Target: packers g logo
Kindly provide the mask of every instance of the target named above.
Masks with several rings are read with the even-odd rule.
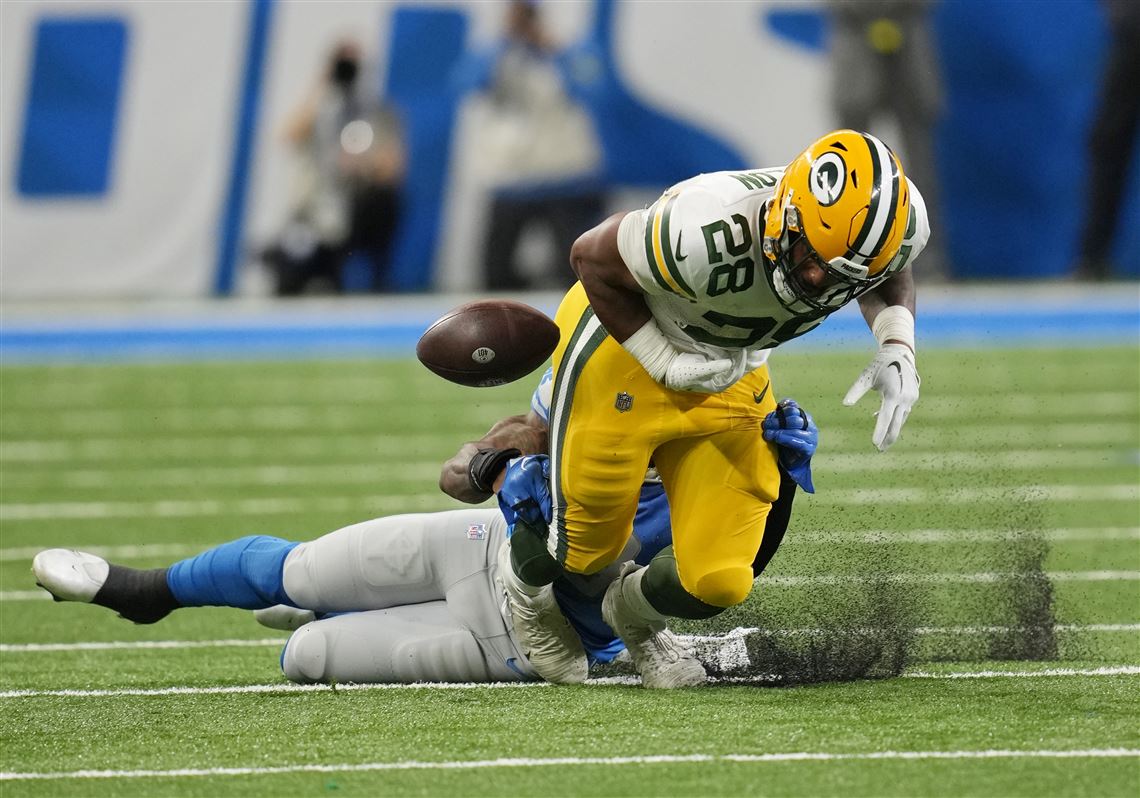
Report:
[[[845,188],[846,178],[846,165],[843,159],[837,154],[833,152],[826,152],[812,163],[809,178],[810,189],[813,195],[820,204],[825,207],[833,205],[841,196]]]

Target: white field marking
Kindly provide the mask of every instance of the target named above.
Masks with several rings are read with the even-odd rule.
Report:
[[[761,589],[780,588],[794,588],[808,586],[838,586],[860,584],[985,584],[1024,579],[1037,574],[1028,572],[924,573],[899,572],[867,575],[846,574],[842,575],[817,574],[804,576],[792,575],[771,575],[763,577],[760,583]],[[1043,572],[1044,578],[1054,582],[1101,582],[1140,581],[1140,571],[1108,570],[1088,571],[1059,571]],[[44,590],[22,590],[18,591],[0,591],[0,602],[15,602],[48,600],[52,597]]]
[[[164,649],[185,649],[208,648],[282,646],[288,638],[280,638],[203,640],[199,641],[172,640],[166,641],[119,641],[35,644],[0,644],[0,653],[58,652],[69,651],[143,650]]]
[[[1022,579],[1037,575],[1024,572],[928,573],[899,573],[860,575],[853,574],[837,575],[820,574],[801,576],[763,576],[759,581],[759,587],[795,587],[813,585],[888,584],[983,584]],[[1095,570],[1091,571],[1052,571],[1042,573],[1045,578],[1054,582],[1093,582],[1140,581],[1140,571],[1125,571]]]
[[[338,398],[327,402],[249,403],[220,402],[216,404],[191,406],[160,403],[144,407],[59,407],[14,409],[5,414],[9,427],[15,430],[44,425],[45,417],[54,431],[90,434],[112,434],[138,430],[140,422],[173,432],[227,429],[236,430],[314,430],[341,431],[361,428],[374,422],[378,404],[375,398],[366,403]],[[1134,415],[1136,411],[1136,395],[1125,390],[1061,395],[1051,393],[1011,395],[1002,399],[1000,411],[1001,418],[1016,419],[1048,417],[1059,421],[1117,414]],[[935,396],[924,400],[920,409],[924,420],[933,421],[975,418],[979,399]],[[414,395],[415,405],[447,409],[456,405],[456,397],[425,392]],[[519,412],[519,402],[512,400],[480,402],[480,411],[506,416]]]
[[[1027,540],[1041,540],[1053,542],[1088,541],[1140,540],[1140,527],[1084,527],[1080,528],[1032,529],[979,529],[975,530],[925,529],[904,531],[882,530],[868,530],[853,534],[834,531],[816,530],[799,530],[783,540],[782,546],[813,544],[840,545],[855,545],[918,544],[922,545],[955,544],[970,542],[1007,542]],[[81,550],[118,562],[140,559],[192,556],[206,549],[208,545],[172,544],[157,543],[152,544],[112,545],[95,544],[78,546]],[[0,548],[0,562],[31,560],[44,546],[20,547]]]
[[[9,489],[33,487],[104,488],[122,485],[176,487],[190,483],[209,486],[352,484],[422,483],[436,480],[441,462],[430,459],[391,463],[368,461],[298,465],[261,465],[194,467],[151,467],[141,464],[132,468],[93,468],[5,473],[5,483]],[[1084,470],[1118,468],[1133,464],[1122,451],[1098,448],[1062,453],[1031,449],[988,453],[983,457],[974,451],[900,452],[881,458],[860,454],[830,454],[817,465],[822,473],[945,472],[965,473],[1022,470],[1042,471],[1080,469]]]
[[[387,453],[404,457],[413,452],[452,452],[465,437],[462,431],[431,434],[419,433],[404,435],[361,435],[358,430],[315,435],[281,435],[264,437],[219,434],[176,437],[125,435],[117,437],[7,440],[0,443],[1,463],[126,460],[149,460],[243,458],[258,457],[269,447],[276,458],[338,455],[380,457]],[[980,424],[970,426],[972,439],[978,442],[977,456],[1025,446],[1027,442],[1039,442],[1042,449],[1062,451],[1063,445],[1086,449],[1099,445],[1136,447],[1138,440],[1137,424],[1128,422],[1100,422],[1096,423]],[[916,421],[908,425],[903,442],[906,449],[925,452],[933,456],[946,449],[956,450],[962,436],[958,427],[923,426]],[[828,453],[862,454],[871,459],[877,455],[870,446],[871,420],[868,413],[867,424],[832,425],[826,432]]]
[[[925,760],[1024,759],[1127,758],[1140,757],[1140,749],[1019,750],[990,750],[833,752],[796,752],[757,754],[735,754],[651,755],[616,757],[506,758],[489,760],[415,761],[326,764],[300,764],[275,766],[156,770],[87,770],[52,772],[0,772],[0,781],[86,779],[211,777],[265,775],[307,772],[325,773],[426,770],[478,770],[496,768],[524,768],[554,766],[608,766],[710,763],[755,764],[814,761],[887,760]]]
[[[376,461],[297,465],[200,466],[196,467],[149,467],[145,465],[123,469],[88,469],[33,471],[4,474],[7,489],[31,487],[74,488],[102,488],[122,486],[180,487],[185,485],[212,486],[349,485],[371,484],[377,486],[388,486],[394,483],[420,485],[437,481],[442,463],[437,460],[420,460],[397,463]]]
[[[819,458],[818,470],[823,473],[906,472],[983,473],[1019,470],[1049,471],[1054,470],[1117,468],[1136,464],[1135,452],[1126,452],[1119,449],[1108,450],[1101,448],[1076,451],[1069,449],[1051,451],[1043,448],[988,452],[968,451],[893,452],[888,457],[875,457],[859,453],[827,453]]]
[[[916,679],[949,679],[953,680],[964,679],[1045,677],[1090,676],[1140,675],[1140,666],[1109,666],[1092,669],[1072,669],[1056,668],[1037,671],[1010,671],[994,670],[971,672],[935,672],[913,671],[902,674],[901,678]]]
[[[762,633],[780,637],[789,637],[844,634],[857,635],[877,634],[888,630],[870,627],[866,628],[840,629],[808,628],[764,629],[757,627],[737,627],[728,632],[707,635],[691,634],[677,634],[678,639],[692,643],[719,643],[741,638],[757,633]],[[949,626],[945,627],[916,627],[908,630],[920,636],[955,635],[963,636],[1002,633],[1015,633],[1038,630],[1034,627],[1014,626]],[[1140,623],[1124,624],[1056,624],[1052,627],[1054,632],[1065,633],[1108,632],[1140,632]]]
[[[812,495],[811,500],[818,503],[863,505],[917,502],[936,504],[971,504],[996,501],[1021,503],[1026,502],[1126,501],[1131,502],[1140,501],[1140,484],[1090,485],[1057,484],[1053,485],[1013,485],[1005,487],[913,488],[831,489]]]
[[[125,641],[13,644],[0,644],[0,653],[48,653],[78,651],[90,651],[219,648],[230,647],[274,647],[283,645],[287,638],[201,640],[197,641],[172,640],[164,641]],[[690,642],[720,643],[739,639],[753,633],[762,632],[783,637],[807,636],[821,634],[834,634],[838,631],[817,628],[767,629],[739,627],[723,634],[703,635],[679,634],[680,639]],[[923,636],[942,635],[973,635],[1027,631],[1026,627],[994,626],[958,626],[954,627],[917,627],[911,631]],[[1058,624],[1053,627],[1057,633],[1140,632],[1140,623],[1126,624]],[[852,629],[847,631],[851,634],[873,634],[883,631],[879,629]]]
[[[142,501],[110,501],[11,503],[0,504],[0,521],[51,521],[116,518],[290,515],[307,512],[315,513],[356,511],[361,513],[388,514],[408,512],[428,512],[469,507],[433,491],[399,496],[383,495],[261,498],[232,500],[209,499],[193,500],[169,499]],[[1140,484],[1118,484],[1114,485],[1035,485],[977,489],[955,488],[938,489],[920,488],[835,489],[811,496],[815,503],[859,505],[896,503],[971,504],[982,502],[1121,501],[1140,502]]]
[[[326,431],[330,433],[344,433],[371,427],[376,421],[379,403],[372,401],[366,404],[341,402],[332,405],[312,404],[171,407],[167,406],[112,408],[13,411],[6,413],[6,423],[10,429],[49,428],[54,432],[91,435],[113,435],[143,429],[152,429],[173,433],[235,431]],[[404,414],[419,418],[421,413],[449,411],[457,405],[456,397],[425,392],[414,395],[414,407],[408,409],[406,396],[403,401]],[[518,401],[479,401],[479,411],[497,417],[517,414],[522,404]]]
[[[378,461],[388,454],[402,458],[416,452],[454,452],[464,438],[462,433],[440,432],[435,434],[379,435],[346,434],[340,435],[295,435],[262,437],[227,435],[176,437],[157,436],[141,439],[137,436],[56,440],[52,439],[11,440],[0,442],[0,463],[33,462],[135,460],[167,462],[182,459],[257,458],[269,448],[278,460],[294,457],[307,458],[331,455],[375,457]]]
[[[447,690],[543,688],[554,686],[547,682],[530,681],[526,682],[495,682],[483,683],[461,682],[345,684],[299,684],[284,682],[265,684],[195,687],[137,688],[37,690],[16,690],[0,691],[0,699],[55,698],[159,697],[192,695],[325,693],[396,690]],[[1140,675],[1140,665],[1115,665],[1088,669],[1051,668],[1038,670],[1008,671],[1001,670],[940,672],[910,671],[902,673],[899,678],[943,679],[994,678],[1099,677]],[[641,682],[636,676],[613,676],[587,679],[587,686],[637,685]],[[725,683],[755,681],[756,676],[742,677],[710,678],[710,683]]]
[[[0,521],[56,521],[60,520],[152,517],[175,518],[184,517],[286,515],[307,512],[358,512],[364,517],[415,512],[434,512],[443,510],[471,508],[436,492],[399,496],[286,497],[230,500],[180,500],[176,499],[136,502],[127,501],[0,504]]]

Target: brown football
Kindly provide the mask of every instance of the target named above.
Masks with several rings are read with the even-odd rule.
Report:
[[[432,372],[452,382],[467,386],[480,387],[503,385],[530,374],[545,362],[559,342],[559,330],[551,319],[531,306],[511,300],[477,300],[457,307],[433,323],[420,337],[416,349],[418,359]]]

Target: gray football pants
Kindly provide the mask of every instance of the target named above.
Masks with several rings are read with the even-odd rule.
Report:
[[[537,677],[513,642],[494,578],[496,555],[506,536],[506,523],[497,510],[473,509],[380,518],[346,527],[294,548],[283,563],[284,590],[298,606],[321,613],[344,613],[303,625],[288,641],[281,660],[285,675],[295,682],[465,682],[514,681]]]

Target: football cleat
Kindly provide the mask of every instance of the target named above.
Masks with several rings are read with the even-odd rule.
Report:
[[[32,569],[37,584],[51,594],[55,601],[70,601],[90,603],[106,582],[110,567],[107,561],[95,555],[70,549],[50,549],[39,552],[33,560]]]
[[[588,661],[580,638],[558,607],[551,585],[541,588],[536,596],[527,593],[512,567],[509,540],[501,546],[498,555],[498,582],[506,599],[516,642],[536,672],[544,679],[552,683],[577,684],[584,682],[588,673]]]
[[[307,624],[316,620],[316,614],[312,611],[280,604],[267,608],[260,609],[254,611],[254,618],[260,624],[268,628],[285,631],[294,631]]]
[[[633,563],[626,563],[622,568],[621,575],[607,588],[602,605],[603,618],[623,641],[640,675],[644,688],[669,689],[704,685],[708,678],[703,666],[661,622],[648,621],[635,611],[628,601],[623,590],[631,574],[641,568]]]

